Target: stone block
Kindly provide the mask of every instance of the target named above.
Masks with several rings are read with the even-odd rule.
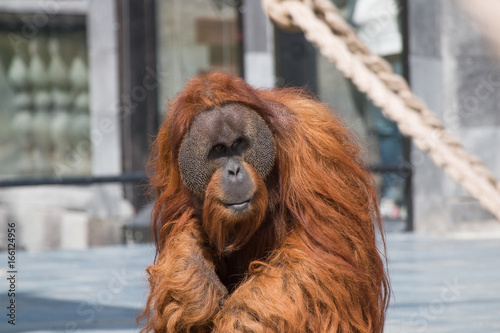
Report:
[[[112,175],[121,173],[121,159],[120,124],[120,116],[111,112],[105,112],[101,110],[96,110],[91,116],[91,130],[90,134],[92,155],[92,171],[94,175]],[[117,107],[118,103],[123,103],[117,100],[111,101],[103,101],[110,110]],[[94,95],[106,94],[106,92],[96,93]]]
[[[497,220],[493,219],[487,220],[469,221],[455,222],[453,229],[450,233],[450,236],[457,238],[468,239],[472,238],[487,239],[493,239],[497,240],[500,239],[500,224]]]
[[[463,238],[500,238],[500,223],[494,218],[492,214],[485,210],[475,198],[471,197],[455,197],[447,199],[447,203],[446,208],[449,212],[449,224],[450,226],[449,235],[454,237]]]
[[[68,211],[63,214],[61,221],[61,240],[60,249],[84,249],[88,248],[89,242],[89,219],[86,213],[80,212],[70,212]]]
[[[468,127],[479,127],[496,125],[500,125],[500,94],[500,67],[486,56],[473,58],[456,60],[456,71],[455,75],[456,89],[455,93],[458,112],[461,126]]]
[[[270,46],[272,42],[268,37],[271,33],[273,27],[268,18],[264,13],[261,2],[259,1],[249,1],[245,3],[245,10],[243,14],[243,28],[245,32],[245,36],[243,40],[245,49],[245,52],[259,52],[268,53],[270,50]]]
[[[448,212],[445,208],[445,200],[443,196],[438,193],[416,193],[413,195],[414,213],[414,231],[418,233],[433,235],[444,235],[449,231],[449,227],[447,223],[448,219]]]
[[[453,229],[457,224],[466,222],[471,223],[481,221],[485,221],[494,219],[494,217],[488,212],[484,210],[476,199],[471,197],[452,197],[447,199],[446,208],[449,212],[450,223]]]
[[[62,235],[61,225],[62,219],[67,210],[64,209],[51,209],[40,213],[43,215],[44,223],[43,243],[43,247],[47,249],[55,249],[59,248],[63,240]]]
[[[83,186],[49,186],[14,188],[0,191],[0,229],[4,223],[1,207],[5,207],[6,212],[17,225],[18,246],[33,251],[59,248],[85,248],[91,245],[101,245],[120,244],[122,240],[122,228],[126,221],[135,213],[129,201],[122,198],[122,186],[117,184],[105,184],[107,185]],[[91,217],[103,220],[102,225],[94,230],[91,238],[94,242],[90,240],[88,225]],[[2,243],[0,239],[0,249]]]
[[[123,243],[123,228],[126,222],[125,219],[110,218],[104,219],[96,218],[92,218],[89,222],[89,246],[93,246],[114,245]]]
[[[8,211],[6,206],[4,205],[0,205],[0,251],[6,250],[7,246],[7,225],[9,221],[8,218]]]
[[[61,239],[61,220],[65,210],[57,208],[46,208],[48,209],[14,210],[10,211],[12,215],[11,220],[16,223],[16,233],[17,243],[20,248],[30,251],[38,251],[42,250],[55,249],[60,247]]]
[[[120,107],[127,103],[130,96],[119,96],[119,81],[118,41],[117,34],[118,28],[116,3],[111,0],[105,0],[96,2],[90,2],[88,20],[89,75],[90,80],[89,84],[91,127],[92,165],[92,173],[97,175],[108,174],[121,174],[121,152],[122,144],[120,140]]]
[[[500,147],[498,146],[500,142],[500,127],[494,126],[482,126],[484,127],[464,128],[460,134],[460,139],[463,140],[465,149],[475,154],[491,172],[495,174],[497,178],[500,178]]]
[[[412,90],[417,97],[421,98],[434,113],[442,120],[445,116],[443,108],[445,101],[444,97],[446,92],[443,80],[444,72],[445,68],[442,59],[411,55],[409,60],[410,72],[410,83]]]
[[[101,0],[97,2],[90,1],[89,6],[88,24],[89,32],[88,44],[92,49],[115,50],[118,46],[117,32],[119,27],[116,14],[117,10],[115,1],[111,0]]]
[[[124,199],[123,198],[123,186],[119,184],[105,184],[103,185],[97,185],[93,186],[94,195],[91,203],[87,211],[89,216],[102,219],[125,218],[130,218],[133,214],[134,210],[130,202]]]
[[[151,216],[153,208],[152,204],[144,206],[132,219],[131,218],[128,222],[123,228],[123,239],[124,243],[128,244],[135,243],[145,243],[154,241],[153,236],[151,230]]]
[[[409,42],[410,52],[411,55],[416,55],[436,58],[441,56],[441,42],[440,9],[441,6],[439,1],[431,0],[418,0],[416,1],[408,1],[409,21],[409,30],[410,38]]]
[[[485,126],[481,127],[461,127],[457,136],[461,141],[467,151],[473,154],[480,159],[486,168],[499,178],[500,178],[500,171],[499,154],[494,151],[496,146],[500,141],[500,128],[493,126]],[[450,177],[446,177],[443,181],[443,194],[448,197],[470,197],[470,194],[459,184]]]
[[[273,88],[275,83],[274,75],[269,74],[274,72],[274,61],[273,57],[271,53],[261,52],[246,52],[244,58],[245,68],[249,69],[245,74],[245,81],[254,87],[259,88]]]
[[[411,157],[411,163],[414,170],[412,182],[413,186],[414,222],[415,231],[422,233],[433,234],[444,234],[449,229],[445,221],[447,221],[447,211],[444,209],[445,205],[445,198],[443,195],[443,180],[446,176],[443,170],[437,167],[426,154],[422,152],[413,146]]]
[[[18,246],[29,251],[36,251],[48,249],[44,241],[45,231],[45,222],[44,215],[32,210],[28,211],[13,213],[13,219],[16,223],[17,227],[17,234]]]
[[[468,16],[463,12],[455,0],[443,0],[435,2],[441,3],[441,9],[439,14],[442,28],[441,33],[447,37],[442,39],[442,47],[447,50],[445,51],[455,57],[483,57],[486,53],[485,45],[480,33]]]

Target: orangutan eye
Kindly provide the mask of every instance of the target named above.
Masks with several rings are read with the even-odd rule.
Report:
[[[216,144],[212,149],[213,152],[218,153],[223,153],[227,150],[226,149],[225,145],[221,144]]]
[[[244,140],[243,138],[238,138],[237,141],[236,139],[232,145],[232,149],[235,150],[239,148],[242,144]]]

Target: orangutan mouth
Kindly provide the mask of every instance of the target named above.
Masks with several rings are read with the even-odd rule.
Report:
[[[235,212],[243,212],[247,210],[250,206],[251,199],[249,199],[240,203],[227,203],[225,204],[227,208]]]

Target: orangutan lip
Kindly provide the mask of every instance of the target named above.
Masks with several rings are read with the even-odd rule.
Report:
[[[240,203],[226,204],[225,203],[226,207],[227,207],[235,211],[243,211],[247,209],[250,205],[250,203],[251,199],[245,201]]]

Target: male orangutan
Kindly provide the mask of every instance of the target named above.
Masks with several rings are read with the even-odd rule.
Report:
[[[152,214],[157,245],[156,263],[148,268],[151,291],[143,316],[148,320],[143,331],[166,332],[314,332],[382,332],[389,291],[388,280],[376,243],[376,234],[380,226],[380,219],[370,176],[360,160],[359,151],[349,132],[327,107],[298,90],[288,89],[256,90],[240,79],[220,73],[213,73],[193,79],[169,105],[169,113],[156,139],[152,163],[155,172],[150,181],[159,194]]]

